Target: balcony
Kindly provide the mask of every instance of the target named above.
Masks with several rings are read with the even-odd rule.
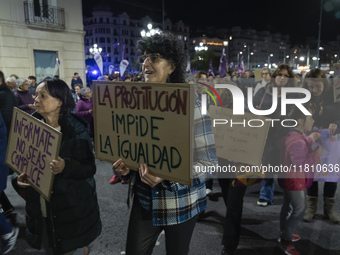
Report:
[[[26,24],[32,27],[41,29],[42,28],[56,30],[65,30],[65,13],[64,8],[61,8],[44,4],[38,5],[24,1],[25,20]]]

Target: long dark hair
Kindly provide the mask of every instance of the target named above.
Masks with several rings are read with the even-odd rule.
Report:
[[[285,87],[296,87],[296,80],[293,72],[291,67],[289,65],[285,64],[280,64],[272,74],[271,77],[271,85],[272,87],[276,87],[275,79],[282,70],[287,70],[289,77],[289,79]]]
[[[71,91],[67,84],[62,80],[48,77],[49,78],[46,78],[41,82],[38,84],[44,83],[47,91],[52,97],[59,99],[62,103],[59,115],[59,125],[61,121],[61,120],[64,116],[69,115],[75,107],[75,103],[73,99]]]
[[[309,72],[306,75],[303,86],[307,89],[309,90],[308,85],[308,81],[312,80],[315,81],[320,81],[323,83],[324,87],[323,91],[319,98],[318,100],[311,92],[311,99],[309,102],[310,104],[320,116],[323,112],[323,103],[328,101],[329,99],[332,103],[333,98],[332,95],[332,90],[329,81],[326,76],[324,72],[320,69],[316,68],[317,69],[313,69]]]
[[[143,55],[145,52],[149,54],[150,53],[158,53],[164,58],[174,63],[176,68],[170,76],[170,82],[175,83],[185,83],[185,73],[187,62],[187,57],[184,51],[184,45],[182,41],[177,38],[177,36],[172,33],[168,32],[161,32],[149,37],[145,37],[137,42],[138,52],[139,55]]]

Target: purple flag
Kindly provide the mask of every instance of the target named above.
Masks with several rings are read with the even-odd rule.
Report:
[[[223,48],[222,54],[220,60],[219,73],[221,78],[225,76],[226,76],[227,70],[227,61],[225,52],[225,48]]]
[[[237,70],[239,73],[243,73],[245,71],[244,66],[243,56],[241,56],[240,64],[239,65],[237,69]]]
[[[117,48],[119,45],[119,43],[117,42],[114,43],[114,48]]]
[[[233,68],[235,66],[233,62],[230,62],[229,65],[230,68]]]
[[[209,69],[207,73],[208,77],[209,75],[210,73],[214,78],[215,76],[213,71],[212,60],[211,58],[210,62]]]

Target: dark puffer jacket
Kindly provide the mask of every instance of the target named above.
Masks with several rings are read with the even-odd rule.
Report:
[[[13,112],[13,107],[17,105],[17,101],[13,93],[7,86],[4,82],[0,86],[0,111],[1,113],[7,129],[7,139],[9,134],[10,130],[11,121]]]
[[[74,115],[64,116],[61,122],[62,139],[61,143],[59,156],[65,160],[65,167],[63,171],[55,176],[50,202],[46,202],[47,214],[47,223],[49,239],[52,243],[55,253],[58,254],[65,253],[90,244],[94,240],[101,234],[101,224],[98,206],[95,181],[93,177],[96,171],[95,160],[92,151],[91,141],[88,135],[86,126],[82,119]],[[41,249],[42,237],[42,216],[40,202],[40,195],[32,188],[27,188],[26,203],[26,219],[27,229],[26,233],[28,243],[33,247],[37,249]],[[32,115],[40,119],[43,118],[38,114],[35,113]]]

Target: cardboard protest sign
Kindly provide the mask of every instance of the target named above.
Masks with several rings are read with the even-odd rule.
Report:
[[[216,125],[212,127],[215,139],[215,144],[218,157],[240,163],[252,165],[260,165],[265,144],[270,124],[270,122],[266,121],[264,117],[248,113],[241,115],[233,115],[233,110],[223,107],[210,105],[208,110],[212,120],[223,120],[228,122],[221,125]],[[263,126],[259,127],[251,127],[251,125],[256,126],[260,126],[262,122],[259,120],[263,120]],[[244,125],[239,123],[246,123]]]
[[[152,174],[166,179],[191,186],[190,171],[192,171],[193,159],[192,150],[193,134],[192,130],[193,118],[194,94],[194,88],[187,84],[126,83],[122,82],[98,82],[94,82],[94,96],[95,146],[96,158],[112,163],[121,158],[130,169],[137,171],[141,163],[147,164]]]
[[[309,171],[314,171],[314,181],[339,182],[340,180],[340,135],[339,133],[335,135],[330,135],[329,130],[327,129],[323,129],[319,131],[321,132],[320,137],[313,145],[313,150],[320,146],[323,150],[320,159],[322,164],[318,164],[313,167],[310,167]]]
[[[50,169],[50,162],[58,157],[62,134],[58,131],[41,121],[21,110],[14,108],[8,144],[6,156],[6,164],[12,168],[18,174],[26,173],[29,184],[35,189],[48,201],[50,200],[50,196],[53,185],[54,176]]]
[[[262,78],[262,74],[261,76],[262,70],[263,69],[257,69],[254,71],[255,81],[256,82],[257,82],[261,80]]]

